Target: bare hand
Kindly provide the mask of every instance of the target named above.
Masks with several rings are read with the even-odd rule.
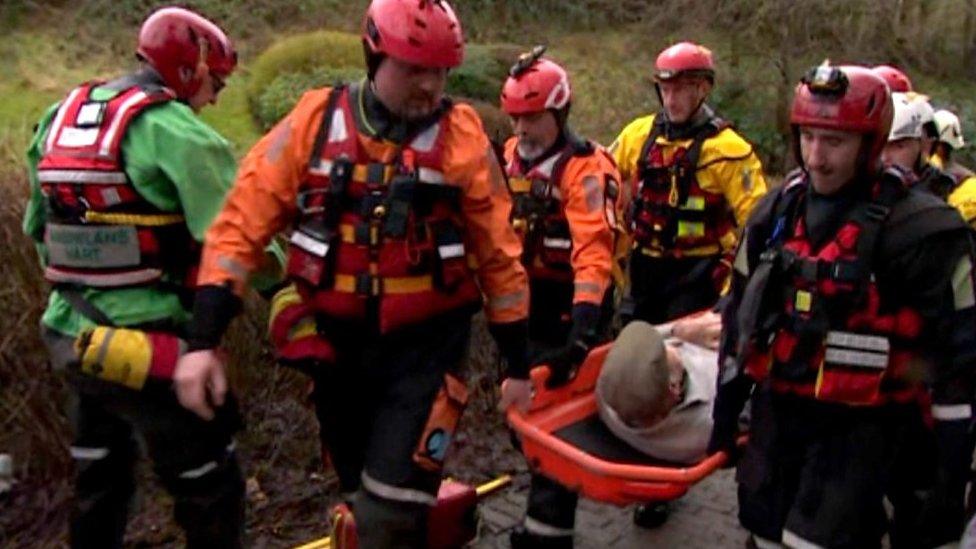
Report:
[[[718,349],[722,325],[720,315],[710,311],[700,314],[695,314],[680,319],[673,325],[672,334],[677,338],[713,350]]]
[[[211,349],[191,352],[180,357],[173,376],[173,381],[179,402],[186,408],[206,420],[211,420],[214,416],[214,408],[223,405],[227,387],[227,379],[225,374],[223,360],[217,351]]]
[[[498,407],[499,411],[504,413],[513,405],[523,413],[528,411],[532,400],[532,382],[527,379],[506,378],[502,383],[501,388],[501,398]]]

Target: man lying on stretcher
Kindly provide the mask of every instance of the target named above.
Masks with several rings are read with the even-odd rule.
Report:
[[[707,444],[712,428],[712,407],[716,391],[718,338],[721,330],[720,316],[712,311],[692,315],[658,328],[640,320],[629,323],[615,340],[605,360],[597,382],[595,393],[600,417],[612,433],[632,447],[656,459],[679,463],[694,463],[705,457]],[[533,548],[571,548],[578,495],[543,475],[535,474],[532,478],[527,511],[523,524],[511,533],[512,549]],[[633,521],[640,526],[651,527],[659,525],[667,518],[667,504],[647,504],[636,507]]]
[[[637,321],[629,323],[614,342],[601,371],[595,391],[600,417],[614,435],[636,449],[657,459],[680,463],[694,463],[705,457],[707,444],[712,428],[712,404],[716,391],[718,337],[721,329],[721,317],[712,311],[682,318],[669,326],[656,329],[648,323]]]

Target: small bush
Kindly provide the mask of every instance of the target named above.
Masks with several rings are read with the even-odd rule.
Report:
[[[318,68],[308,72],[285,73],[278,76],[266,87],[253,103],[253,113],[254,117],[263,130],[267,131],[291,110],[305,91],[326,86],[330,86],[338,82],[353,82],[362,79],[365,75],[365,69],[349,68]]]
[[[493,142],[502,145],[513,134],[508,116],[494,103],[490,103],[472,99],[459,98],[458,101],[470,104],[475,110],[481,118],[486,133]]]
[[[509,68],[517,58],[521,50],[519,47],[510,45],[469,45],[466,49],[465,63],[452,71],[448,78],[447,90],[450,94],[461,97],[467,97],[493,103],[497,103],[501,88],[506,78]]]
[[[362,46],[358,36],[350,33],[330,31],[318,31],[295,35],[275,43],[259,56],[250,66],[250,76],[248,84],[248,95],[253,108],[266,89],[281,75],[291,73],[309,73],[325,68],[346,68],[363,70]]]

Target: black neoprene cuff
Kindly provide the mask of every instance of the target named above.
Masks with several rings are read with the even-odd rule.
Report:
[[[525,379],[529,378],[528,355],[528,323],[526,319],[514,322],[506,323],[489,323],[489,331],[498,346],[499,350],[507,365],[504,376],[517,379]]]
[[[187,328],[187,336],[188,350],[193,351],[214,348],[218,346],[232,319],[237,315],[241,308],[241,300],[227,286],[207,285],[198,288],[195,295],[192,319]]]

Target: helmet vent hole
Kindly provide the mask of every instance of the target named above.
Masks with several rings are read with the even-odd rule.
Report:
[[[415,18],[414,21],[416,26],[420,27],[421,28],[427,28],[427,24],[422,20],[419,18]]]
[[[408,37],[408,42],[412,45],[410,46],[418,47],[418,48],[422,46],[422,42],[419,40],[413,37]]]
[[[876,104],[876,99],[873,95],[872,98],[871,96],[867,105],[867,110],[866,114],[869,116],[872,114],[875,108]]]

